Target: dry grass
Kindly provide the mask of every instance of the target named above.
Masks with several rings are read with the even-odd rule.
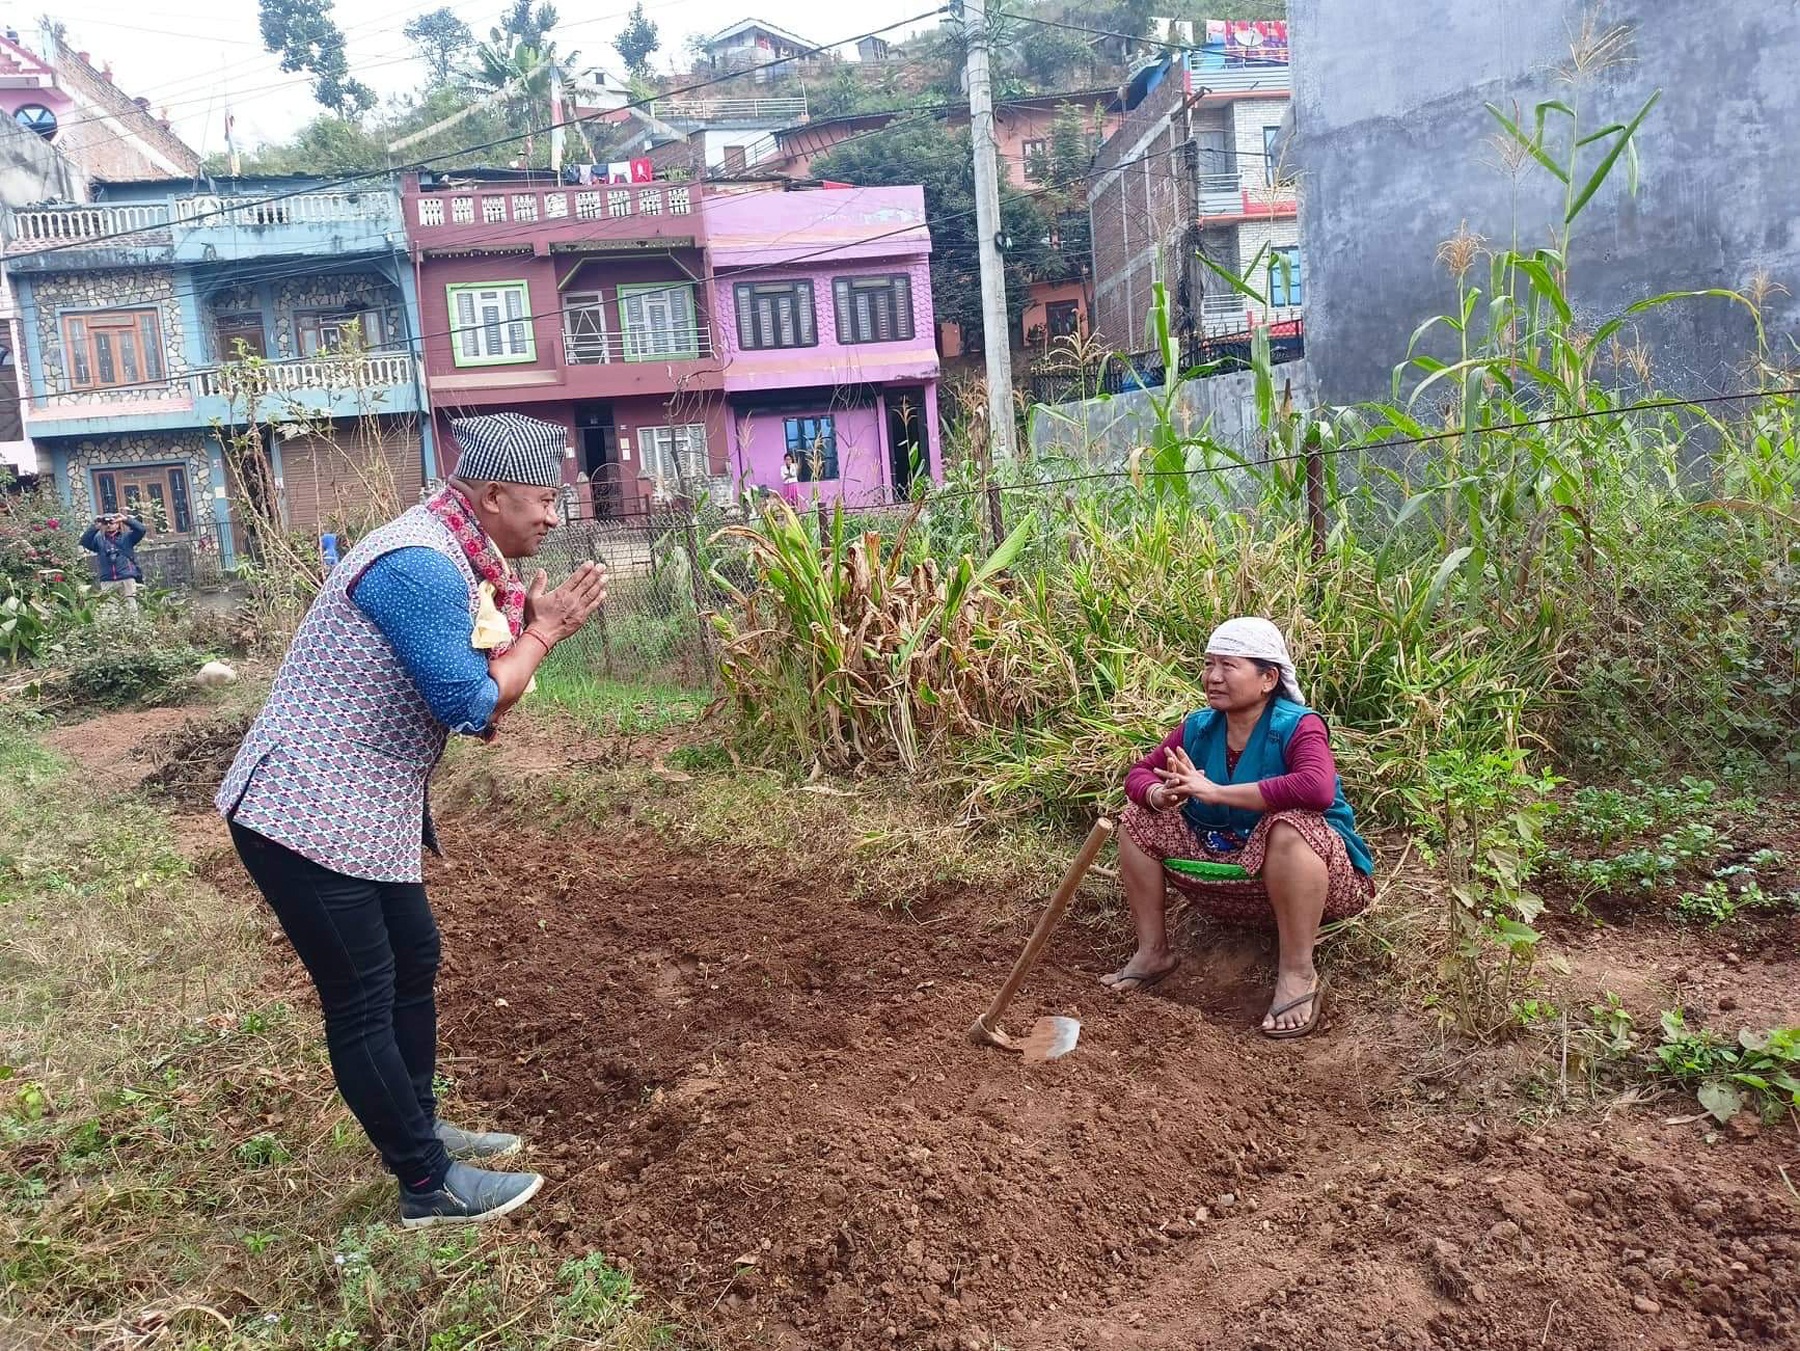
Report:
[[[568,1263],[510,1230],[412,1234],[393,1225],[393,1189],[330,1087],[313,1006],[258,910],[243,894],[221,894],[175,849],[168,819],[143,801],[98,790],[15,721],[0,737],[0,1066],[0,1344],[105,1348],[321,1348],[432,1347],[432,1351],[569,1346],[628,1349],[672,1344],[671,1334],[637,1304],[629,1277],[594,1257]]]

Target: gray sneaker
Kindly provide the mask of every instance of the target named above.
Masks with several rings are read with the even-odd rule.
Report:
[[[469,1161],[502,1157],[517,1154],[523,1145],[519,1136],[498,1132],[471,1132],[439,1120],[434,1127],[435,1135],[453,1159]]]
[[[506,1173],[479,1169],[453,1161],[441,1189],[427,1193],[414,1193],[401,1186],[400,1201],[402,1227],[415,1228],[444,1224],[482,1222],[498,1219],[524,1206],[541,1188],[545,1179],[535,1173]]]

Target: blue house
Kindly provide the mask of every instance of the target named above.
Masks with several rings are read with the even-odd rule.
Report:
[[[152,524],[151,561],[156,573],[173,581],[230,566],[246,545],[242,504],[250,500],[294,531],[328,529],[414,502],[438,470],[423,394],[417,297],[397,193],[387,182],[347,185],[311,179],[249,179],[210,192],[169,180],[95,183],[92,203],[36,206],[7,212],[5,262],[19,319],[26,429],[77,518],[115,509],[144,513]]]

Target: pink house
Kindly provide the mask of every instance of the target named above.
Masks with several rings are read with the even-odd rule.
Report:
[[[715,194],[707,205],[707,247],[723,359],[727,449],[733,478],[749,488],[782,489],[784,464],[791,455],[800,497],[863,505],[904,499],[917,476],[939,477],[941,465],[936,433],[938,371],[929,268],[930,241],[920,187]]]
[[[490,171],[408,179],[403,195],[409,239],[418,274],[427,387],[438,425],[463,412],[513,409],[561,423],[570,430],[567,476],[583,515],[628,516],[667,500],[768,489],[801,504],[824,499],[867,505],[902,499],[920,475],[938,475],[935,351],[923,196],[920,188],[799,189],[784,183],[734,185],[666,182],[626,185],[580,184]]]

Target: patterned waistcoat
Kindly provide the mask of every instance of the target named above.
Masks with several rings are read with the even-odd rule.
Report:
[[[422,881],[421,844],[436,848],[427,806],[427,784],[449,736],[377,627],[348,594],[355,581],[381,555],[410,546],[428,546],[451,558],[468,583],[471,617],[478,608],[477,579],[456,539],[438,519],[420,505],[368,535],[334,567],[291,642],[265,705],[247,733],[214,801],[223,815],[335,872],[376,881]]]

